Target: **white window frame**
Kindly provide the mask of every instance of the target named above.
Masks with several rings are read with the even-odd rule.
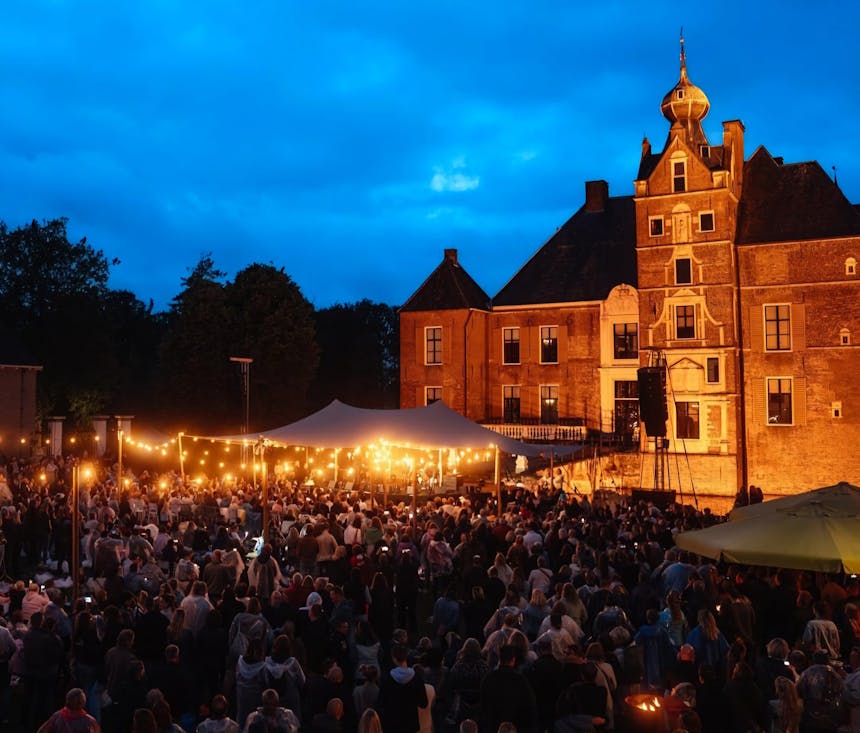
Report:
[[[705,362],[705,374],[706,384],[721,384],[721,361],[719,357],[715,356],[707,356]],[[713,359],[716,362],[717,380],[710,380],[709,364]]]
[[[691,257],[687,256],[685,257],[676,257],[673,261],[675,285],[691,285],[693,282],[693,261]],[[689,280],[683,282],[678,280],[678,262],[685,260],[689,262]]]
[[[687,178],[687,163],[686,158],[670,158],[672,183],[671,189],[672,193],[680,193],[688,191]],[[676,181],[678,178],[683,178],[683,189],[676,189]],[[675,166],[680,164],[683,168],[683,172],[681,175],[677,175],[675,171]]]
[[[675,402],[675,411],[674,420],[675,436],[676,440],[687,441],[697,441],[702,439],[702,403],[698,400],[679,400]],[[682,437],[679,430],[680,426],[678,407],[682,404],[695,404],[697,407],[697,435],[694,437]]]
[[[541,384],[539,387],[539,397],[540,401],[539,410],[539,419],[541,424],[558,424],[560,417],[559,402],[560,404],[560,389],[558,384]],[[555,402],[556,421],[551,423],[543,423],[543,406],[545,401],[554,400]],[[544,390],[549,390],[549,392],[545,397]]]
[[[710,233],[715,231],[716,224],[714,210],[706,210],[704,211],[700,211],[698,215],[699,223],[699,233]],[[712,225],[710,229],[705,229],[702,223],[702,217],[710,214]]]
[[[517,424],[522,421],[522,408],[521,385],[517,384],[502,385],[502,418],[505,424]],[[506,401],[509,399],[515,399],[519,401],[519,418],[518,423],[508,423],[506,411]],[[510,395],[507,394],[509,390],[512,391]]]
[[[697,339],[698,326],[697,322],[698,316],[697,307],[695,303],[685,303],[681,302],[673,306],[673,321],[672,326],[674,333],[673,333],[675,340],[689,341]],[[693,311],[693,336],[680,336],[678,330],[678,310],[683,307],[692,307]]]
[[[772,376],[765,378],[765,395],[766,425],[774,427],[790,427],[795,425],[795,401],[794,378],[789,376]],[[790,397],[791,421],[787,423],[771,422],[771,416],[769,404],[770,383],[774,381],[788,381],[790,388]]]
[[[665,223],[664,218],[661,214],[661,216],[649,216],[648,221],[648,225],[649,237],[660,237],[665,235]],[[653,231],[652,227],[654,222],[659,222],[660,226],[660,233],[656,235]]]
[[[426,326],[424,330],[424,339],[425,365],[430,366],[437,366],[443,364],[443,326]],[[430,356],[428,348],[430,331],[433,331],[437,329],[439,333],[438,344],[438,361],[430,361]]]
[[[519,326],[515,326],[511,327],[502,327],[502,334],[503,339],[502,350],[502,363],[505,365],[516,365],[521,364],[522,355],[521,330]],[[517,361],[507,361],[505,348],[507,343],[507,332],[516,332],[516,342],[519,348],[517,348],[519,357]],[[513,339],[510,343],[514,343]]]
[[[857,276],[857,260],[853,257],[848,257],[845,262],[845,274],[849,276]]]
[[[792,316],[793,318],[791,303],[767,303],[762,305],[763,343],[765,352],[770,353],[782,353],[793,351],[792,334]],[[788,346],[785,348],[768,348],[768,327],[767,308],[779,308],[784,306],[788,308]],[[780,335],[777,332],[776,336],[778,343]],[[776,322],[777,324],[782,320],[777,317]]]
[[[556,325],[543,325],[539,327],[538,333],[539,337],[540,361],[541,364],[559,364],[559,327]],[[556,359],[553,361],[544,361],[544,329],[550,329],[548,333],[549,333],[548,339],[552,339],[552,329],[555,329],[555,339]]]
[[[424,402],[425,406],[429,405],[436,401],[442,401],[442,393],[443,389],[441,385],[426,385],[424,389]],[[431,390],[438,390],[439,397],[431,401],[430,398],[430,394],[429,394]]]

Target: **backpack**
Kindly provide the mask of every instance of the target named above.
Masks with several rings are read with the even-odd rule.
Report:
[[[248,628],[247,632],[243,631],[241,623],[235,636],[230,645],[229,652],[232,657],[237,658],[244,655],[247,651],[252,638],[259,638],[260,634],[255,634],[254,630],[260,626],[262,620],[258,619]]]

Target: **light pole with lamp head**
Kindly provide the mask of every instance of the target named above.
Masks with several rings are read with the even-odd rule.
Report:
[[[247,435],[249,431],[249,382],[250,366],[253,361],[251,357],[242,357],[232,356],[228,358],[232,362],[239,363],[242,378],[243,414],[242,435]],[[242,449],[242,463],[247,463],[247,446],[243,440]]]

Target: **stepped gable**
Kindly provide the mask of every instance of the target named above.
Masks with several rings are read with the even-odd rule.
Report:
[[[745,244],[841,237],[860,234],[860,209],[848,201],[836,183],[830,178],[816,161],[784,164],[781,158],[775,158],[763,147],[759,147],[744,167],[743,187],[738,219],[737,244]]]
[[[612,288],[623,282],[636,286],[637,272],[635,248],[635,214],[633,196],[611,197],[607,195],[599,208],[587,201],[531,258],[499,292],[493,299],[493,307],[504,306],[601,300],[606,298]]]
[[[459,263],[456,249],[445,249],[443,261],[407,301],[401,308],[400,312],[471,309],[490,310],[490,298]]]

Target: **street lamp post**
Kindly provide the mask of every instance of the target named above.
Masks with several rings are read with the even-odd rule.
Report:
[[[228,358],[232,362],[239,363],[241,372],[242,381],[243,415],[242,434],[247,435],[249,431],[249,382],[250,366],[253,361],[251,357],[242,357],[232,356]],[[247,446],[243,440],[242,451],[242,463],[247,463]]]

